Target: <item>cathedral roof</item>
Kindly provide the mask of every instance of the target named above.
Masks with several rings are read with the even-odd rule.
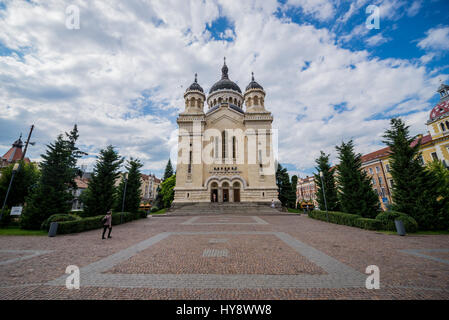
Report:
[[[254,80],[254,74],[252,71],[252,80],[248,85],[246,88],[246,92],[247,91],[251,89],[259,89],[263,90],[263,87]]]
[[[189,91],[197,91],[204,92],[202,87],[198,84],[197,79],[197,75],[195,72],[195,79],[193,83],[187,88],[186,92]]]
[[[235,91],[242,93],[240,87],[234,82],[229,79],[228,74],[228,67],[226,66],[226,62],[224,62],[224,64],[222,68],[222,78],[212,86],[209,92],[209,94],[219,90],[227,89]]]

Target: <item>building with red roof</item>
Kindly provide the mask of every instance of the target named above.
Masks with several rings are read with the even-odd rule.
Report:
[[[410,145],[414,146],[420,141],[420,160],[423,165],[432,161],[437,160],[442,161],[445,166],[449,168],[449,86],[445,84],[441,84],[437,91],[440,95],[440,100],[430,112],[429,118],[426,124],[428,129],[428,135],[419,135]],[[379,201],[381,202],[382,208],[386,209],[388,204],[392,203],[391,190],[395,184],[390,173],[389,157],[391,152],[389,147],[383,148],[362,156],[362,167],[372,180],[372,186],[379,196]]]
[[[23,153],[22,149],[23,147],[23,143],[20,136],[18,140],[17,140],[13,143],[11,148],[1,157],[0,166],[1,167],[5,167],[22,159]],[[26,157],[25,156],[24,160],[26,163],[30,163],[30,159]]]

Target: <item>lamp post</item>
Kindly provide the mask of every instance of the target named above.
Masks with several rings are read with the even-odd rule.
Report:
[[[321,181],[323,193],[324,200],[325,204],[326,214],[327,222],[329,222],[328,213],[327,203],[325,193],[325,191],[323,179],[323,173],[321,170],[319,173]]]
[[[20,163],[16,162],[13,167],[12,172],[11,180],[10,181],[7,191],[2,208],[1,212],[0,213],[0,221],[1,221],[8,197],[12,184],[14,177],[19,168]]]
[[[124,181],[125,183],[123,196],[122,205],[122,212],[120,216],[120,223],[122,224],[124,207],[125,203],[126,192],[128,176],[128,173],[124,173]]]

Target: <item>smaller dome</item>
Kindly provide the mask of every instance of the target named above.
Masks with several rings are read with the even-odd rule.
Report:
[[[449,114],[449,100],[444,100],[446,101],[442,101],[435,106],[431,111],[429,120],[432,121],[444,115],[445,114]]]
[[[195,79],[193,83],[187,88],[186,92],[189,91],[199,91],[203,93],[204,91],[202,87],[198,84],[197,79],[197,75],[195,72]]]
[[[254,77],[254,73],[252,71],[252,80],[246,88],[246,92],[247,91],[251,89],[259,89],[263,90],[263,87],[255,81]]]

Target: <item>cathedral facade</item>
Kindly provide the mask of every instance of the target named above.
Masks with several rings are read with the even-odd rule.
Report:
[[[221,79],[212,86],[207,97],[196,78],[184,93],[185,110],[179,114],[177,121],[179,127],[178,150],[174,206],[202,202],[251,202],[280,205],[275,175],[276,168],[273,149],[272,115],[265,107],[265,92],[262,86],[254,80],[254,75],[243,93],[238,85],[229,79],[226,60],[222,68]]]

